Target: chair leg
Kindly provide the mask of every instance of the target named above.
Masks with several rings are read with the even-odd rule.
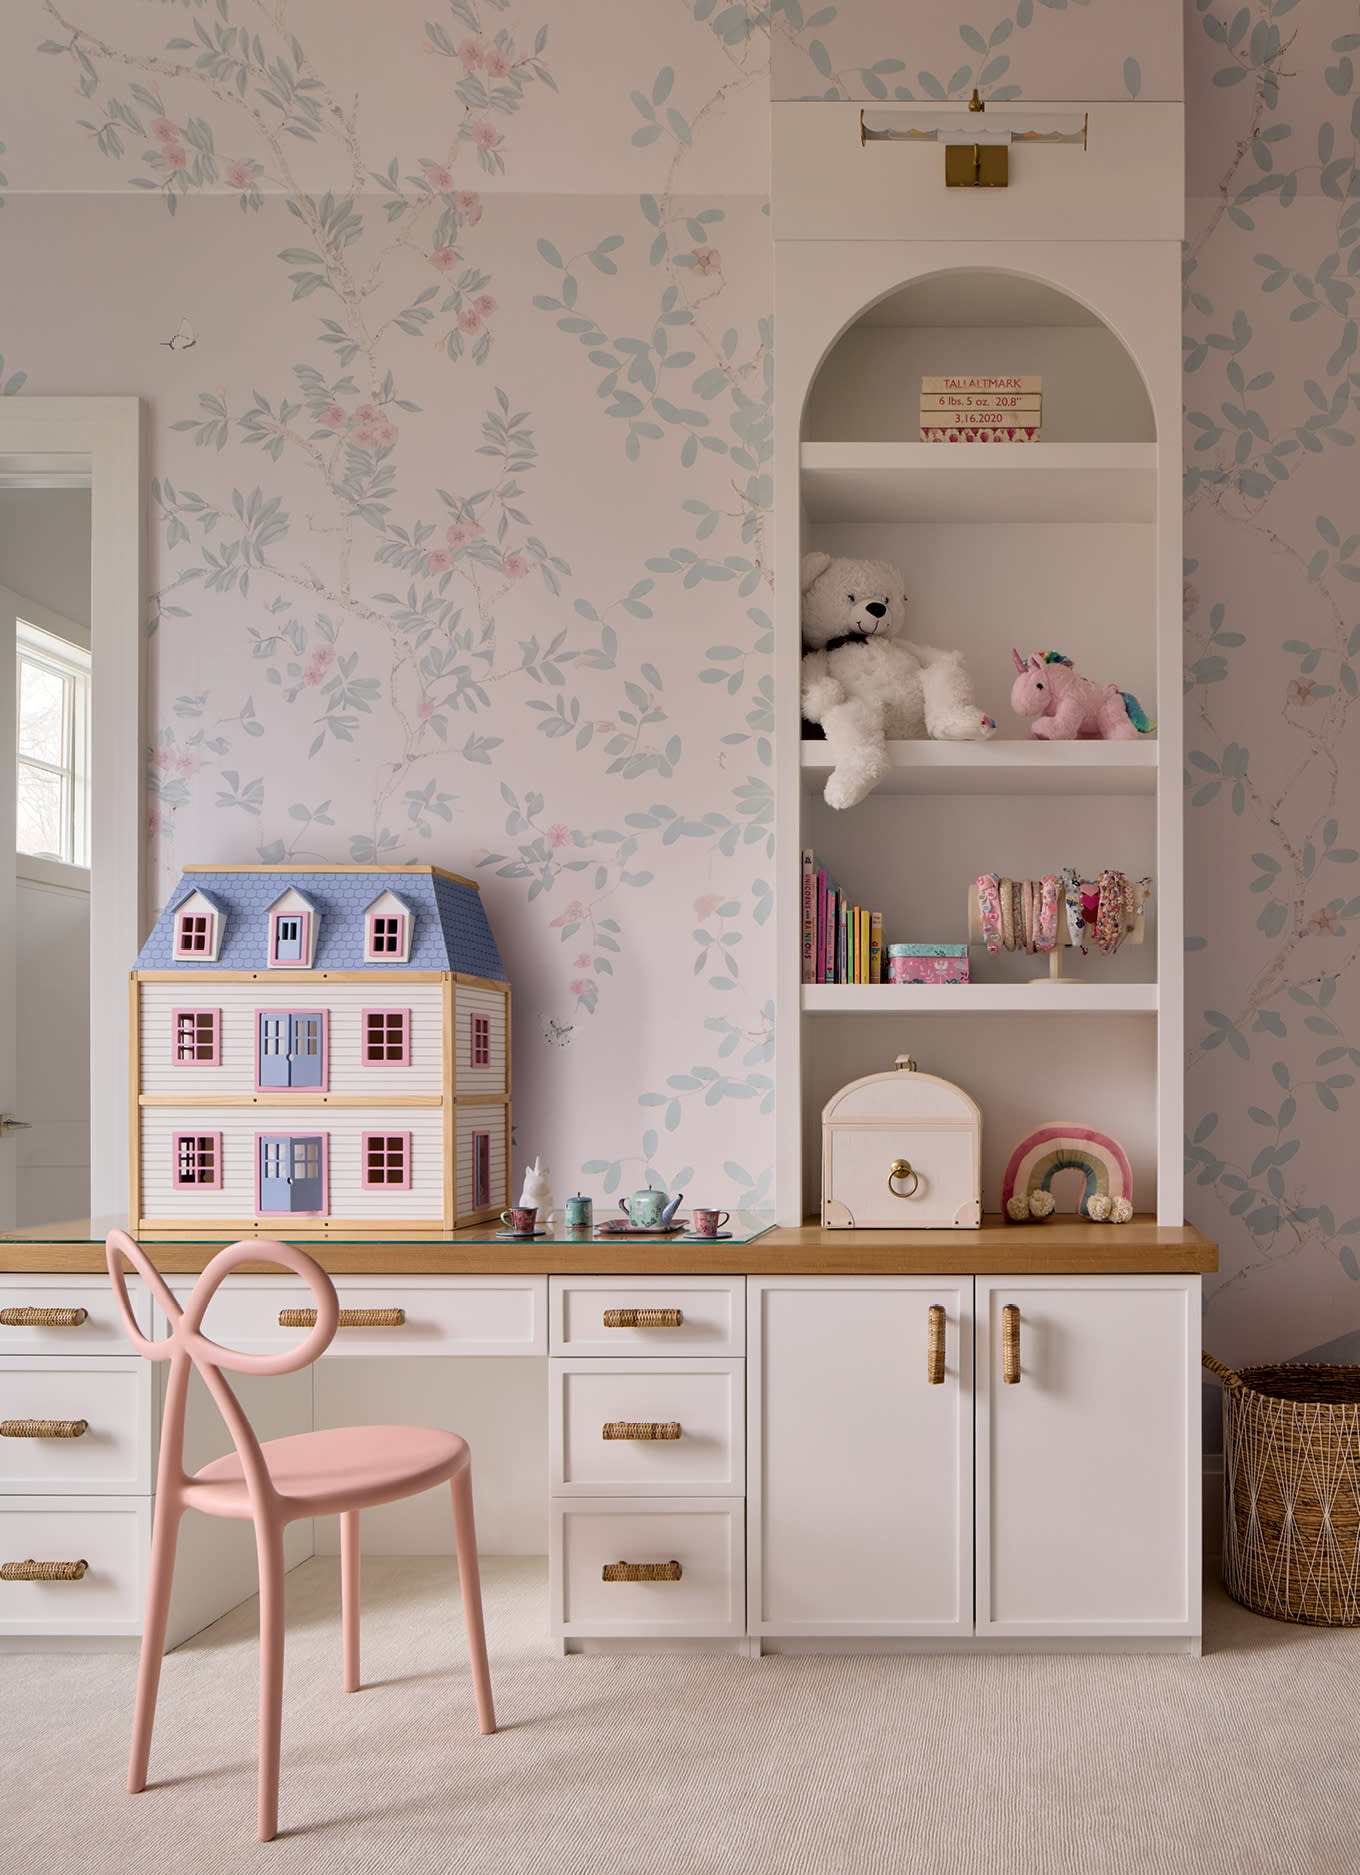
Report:
[[[340,1513],[341,1542],[341,1598],[343,1684],[345,1692],[354,1692],[360,1688],[360,1643],[359,1612],[360,1580],[360,1514],[357,1510]]]
[[[151,1550],[127,1784],[129,1792],[138,1793],[145,1788],[173,1576],[179,1524],[184,1511],[163,1496],[156,1506]]]
[[[260,1661],[258,1815],[258,1836],[261,1841],[273,1840],[277,1829],[284,1653],[285,1586],[282,1525],[274,1526],[256,1521],[260,1606]]]
[[[495,1733],[496,1725],[484,1628],[474,1517],[470,1464],[451,1480],[456,1547],[465,1626],[480,1732],[485,1734]]]

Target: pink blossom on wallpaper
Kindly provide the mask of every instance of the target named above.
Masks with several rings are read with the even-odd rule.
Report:
[[[474,226],[481,220],[483,211],[480,196],[475,192],[461,192],[456,198],[456,205],[470,226]]]
[[[510,60],[503,51],[493,48],[487,51],[485,57],[485,69],[489,77],[499,80],[507,77],[511,68]]]
[[[457,321],[458,330],[466,334],[473,334],[481,329],[482,321],[477,312],[468,307],[458,314]]]
[[[451,548],[460,549],[467,546],[472,537],[472,531],[466,524],[452,524],[446,530],[446,538]]]
[[[234,161],[227,164],[224,172],[226,180],[234,187],[243,191],[250,191],[256,186],[257,172],[254,166],[244,161]]]
[[[517,580],[525,577],[529,571],[528,563],[522,554],[515,552],[504,554],[501,563],[501,571],[508,578]]]
[[[152,134],[157,140],[163,143],[178,142],[181,133],[179,127],[167,118],[161,116],[152,119],[149,126]]]
[[[311,662],[324,670],[334,663],[337,655],[333,646],[323,643],[312,649]]]
[[[579,901],[572,901],[559,916],[550,921],[550,928],[559,928],[568,923],[579,923],[585,920],[588,915],[587,907]]]
[[[549,846],[555,850],[572,844],[572,833],[570,828],[561,823],[554,823],[548,830],[546,838]]]
[[[433,251],[430,256],[430,264],[437,270],[443,272],[451,272],[459,263],[459,256],[454,248],[445,245]]]
[[[475,309],[483,318],[488,317],[498,309],[498,304],[494,297],[487,294],[480,294],[472,302]]]
[[[471,131],[472,140],[481,148],[488,151],[497,147],[500,141],[500,134],[490,123],[480,122],[473,125]]]
[[[617,725],[612,719],[601,719],[596,721],[594,726],[598,734],[606,734],[611,733],[616,729]]]
[[[426,164],[425,169],[426,178],[432,188],[441,193],[451,192],[454,185],[454,178],[450,171],[440,165]]]
[[[1329,905],[1321,908],[1313,914],[1306,927],[1306,934],[1325,935],[1336,935],[1340,926],[1340,916],[1335,907]]]
[[[467,71],[480,70],[484,63],[485,55],[482,47],[476,41],[466,40],[458,49],[458,56]]]
[[[433,716],[435,707],[433,702],[428,698],[419,700],[416,712],[417,718],[422,721],[428,721]]]
[[[347,414],[341,407],[334,405],[328,407],[323,411],[318,419],[322,426],[333,431],[337,431],[345,428],[349,421]]]
[[[574,959],[574,967],[579,968],[588,967],[591,962],[591,954],[588,952],[583,952]]]
[[[709,275],[719,272],[721,268],[721,257],[718,251],[712,248],[701,248],[692,251],[695,272],[705,275]]]
[[[356,411],[351,437],[358,448],[389,447],[398,439],[398,429],[386,416],[371,405],[365,405]]]
[[[438,575],[450,571],[453,565],[453,555],[446,549],[434,549],[426,554],[426,566],[429,573]]]
[[[694,908],[695,916],[701,920],[708,918],[722,901],[721,895],[704,895],[694,900]]]
[[[1187,579],[1183,581],[1183,619],[1188,620],[1198,608],[1200,603],[1200,596],[1196,587]]]
[[[188,154],[183,145],[176,143],[163,144],[162,153],[165,162],[171,169],[182,170],[188,166]]]
[[[1314,695],[1316,685],[1312,679],[1291,679],[1287,688],[1287,704],[1307,706],[1317,701]]]
[[[584,995],[588,987],[588,980],[582,979],[573,979],[569,984],[569,988],[571,993],[576,996],[580,996]]]

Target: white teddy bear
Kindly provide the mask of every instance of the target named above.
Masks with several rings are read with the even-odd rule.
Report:
[[[802,561],[802,714],[823,728],[832,768],[823,796],[832,808],[845,809],[863,800],[887,771],[886,739],[988,740],[997,725],[973,700],[971,677],[961,653],[908,642],[903,635],[906,604],[902,573],[888,562],[834,558],[825,552],[811,552]]]

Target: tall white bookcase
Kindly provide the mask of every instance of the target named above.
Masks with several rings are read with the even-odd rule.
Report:
[[[939,145],[863,141],[858,104],[792,103],[774,106],[777,688],[779,703],[779,1082],[801,1094],[780,1103],[776,1206],[785,1224],[817,1213],[822,1105],[846,1081],[888,1068],[899,1051],[966,1089],[983,1109],[983,1213],[998,1211],[1002,1168],[1017,1140],[1045,1119],[1078,1119],[1118,1138],[1132,1160],[1135,1210],[1175,1227],[1182,1217],[1183,993],[1181,674],[1180,276],[1183,215],[1182,107],[1174,102],[1061,106],[1085,125],[1085,144],[1012,147],[1009,188],[946,189]],[[799,560],[811,549],[889,560],[903,569],[910,637],[966,653],[980,703],[999,723],[989,744],[898,743],[889,775],[860,806],[839,812],[824,805],[825,752],[799,736]],[[1072,864],[1088,876],[1107,865],[1153,881],[1144,941],[1108,956],[1065,952],[1069,984],[1049,984],[1044,959],[974,949],[968,986],[804,986],[800,967],[800,852],[811,846],[853,902],[884,911],[887,941],[964,940],[969,887],[982,871],[1034,878]],[[1009,708],[1013,651],[1064,651],[1084,674],[1134,692],[1157,723],[1155,738],[1135,743],[1038,743]],[[936,444],[917,441],[923,373],[1039,373],[1043,380],[1043,439],[1033,444]],[[990,114],[1011,122],[1058,107],[1010,105]],[[939,115],[934,107],[898,106],[902,124]]]

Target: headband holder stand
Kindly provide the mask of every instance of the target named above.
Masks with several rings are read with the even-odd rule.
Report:
[[[1070,945],[1070,938],[1063,934],[1047,953],[1048,973],[1029,980],[1036,983],[1077,984],[1084,980],[1067,974],[1063,967],[1063,950]],[[985,944],[977,886],[969,887],[968,930],[970,944]],[[1123,943],[1141,944],[1145,937],[1145,920],[1144,909],[1141,905],[1126,925]],[[1064,923],[1063,907],[1060,902],[1058,912],[1061,930]],[[1027,955],[1022,949],[1012,954]]]

